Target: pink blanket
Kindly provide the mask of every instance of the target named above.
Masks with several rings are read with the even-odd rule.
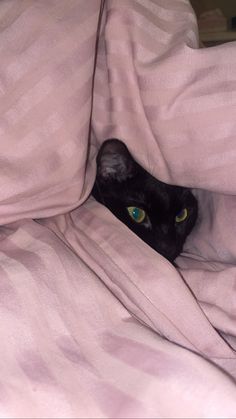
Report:
[[[1,161],[0,198],[0,326],[1,334],[0,357],[0,418],[79,418],[236,417],[236,241],[235,236],[236,214],[236,146],[236,86],[235,82],[236,44],[232,43],[207,49],[199,49],[196,20],[188,0],[61,0],[57,1],[1,0],[0,5],[0,157]],[[124,139],[137,160],[153,174],[166,182],[192,187],[199,200],[200,213],[198,222],[178,260],[178,269],[152,250],[121,223],[105,208],[89,197],[95,176],[95,157],[98,146],[104,139],[112,136]]]

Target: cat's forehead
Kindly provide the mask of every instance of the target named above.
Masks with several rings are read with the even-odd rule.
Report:
[[[156,179],[152,180],[148,179],[144,181],[144,178],[142,182],[136,182],[132,185],[132,189],[128,187],[124,193],[125,198],[132,201],[137,205],[155,210],[162,209],[162,211],[171,212],[175,212],[181,205],[181,198],[178,190],[169,186],[156,181]]]
[[[164,211],[169,212],[175,211],[177,206],[179,206],[179,200],[175,193],[171,193],[170,190],[160,189],[151,189],[147,188],[145,192],[145,198],[148,203],[149,208],[159,208],[161,207]]]

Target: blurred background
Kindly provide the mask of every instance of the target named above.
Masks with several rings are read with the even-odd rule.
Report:
[[[200,35],[200,39],[205,46],[212,46],[231,41],[236,40],[236,0],[190,0],[191,3],[196,13],[198,20]]]

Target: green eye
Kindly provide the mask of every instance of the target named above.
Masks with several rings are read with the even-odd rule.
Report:
[[[181,222],[185,221],[188,215],[188,212],[186,208],[183,209],[176,215],[175,220],[177,223],[181,223]]]
[[[132,219],[133,220],[138,223],[142,223],[144,220],[146,216],[146,215],[145,211],[137,207],[136,207],[130,206],[132,207],[127,207],[128,212],[130,216]]]

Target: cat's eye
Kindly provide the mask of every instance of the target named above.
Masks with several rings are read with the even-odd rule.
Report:
[[[185,208],[183,209],[176,215],[175,219],[176,223],[180,223],[184,221],[185,221],[188,216],[188,210]]]
[[[131,206],[132,207],[127,207],[127,208],[129,215],[132,219],[134,221],[138,223],[142,223],[144,220],[146,216],[146,212],[142,209],[137,207]]]

